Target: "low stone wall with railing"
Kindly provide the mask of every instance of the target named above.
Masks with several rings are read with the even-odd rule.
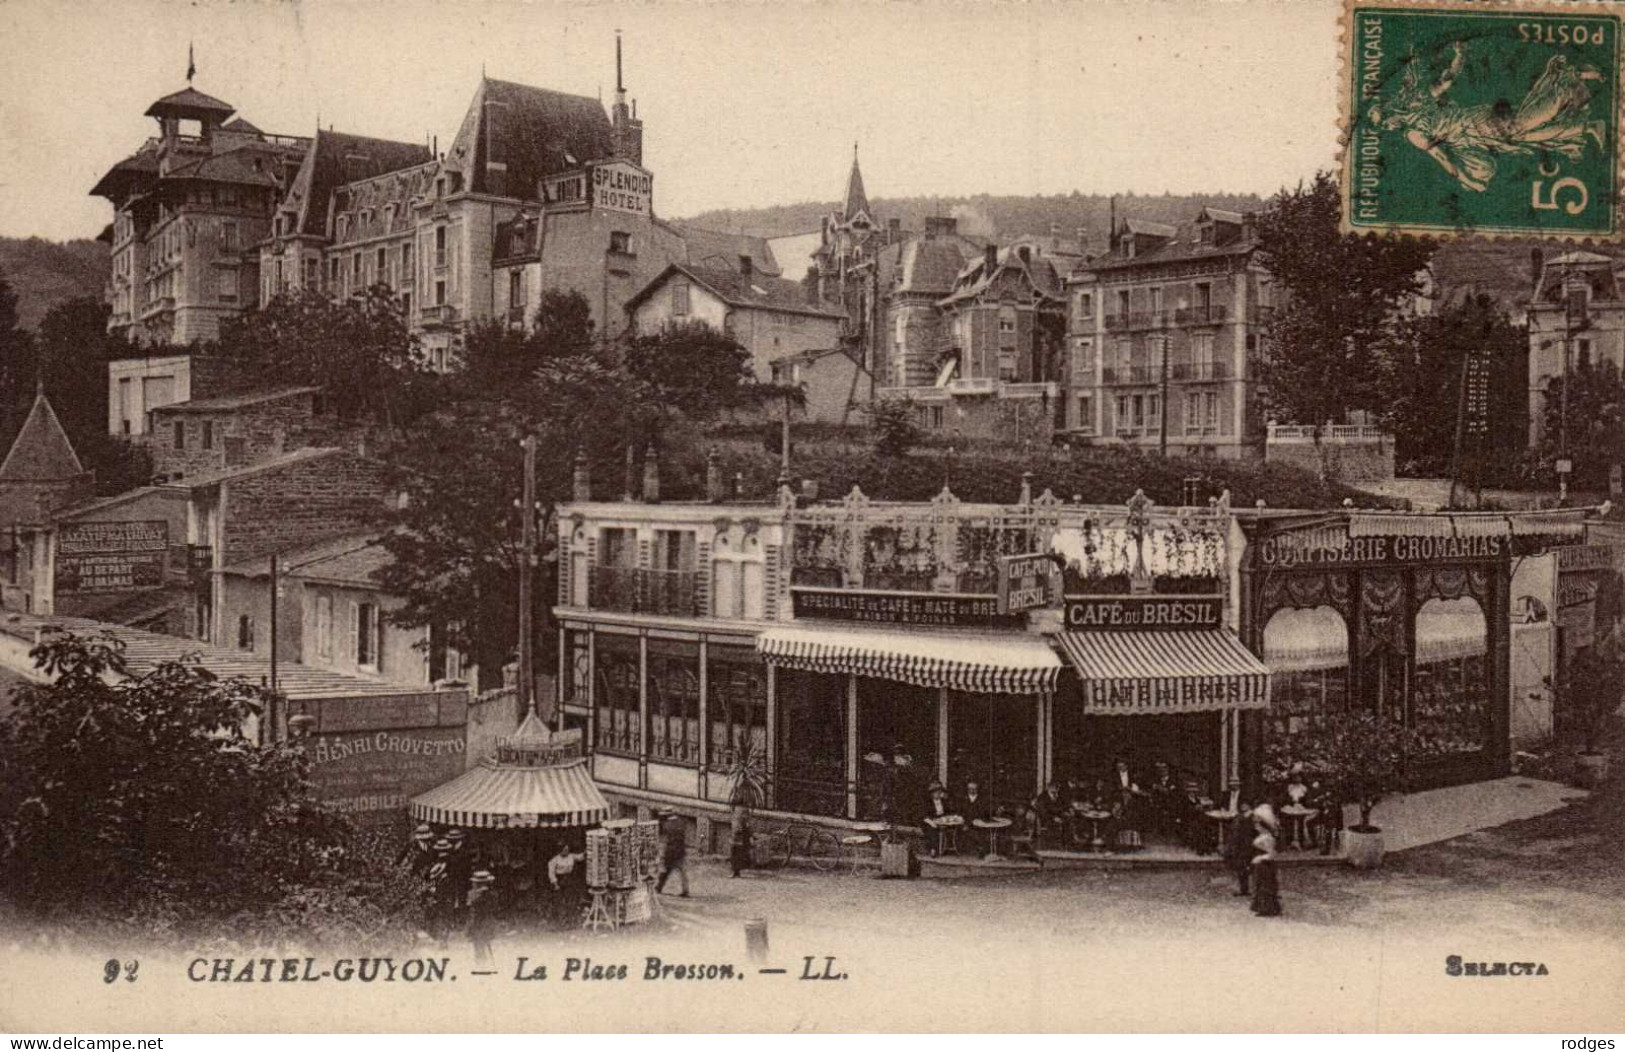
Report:
[[[1349,483],[1388,481],[1394,478],[1395,461],[1393,436],[1376,426],[1363,424],[1285,425],[1270,423],[1268,427],[1265,448],[1265,462],[1284,464],[1333,480]]]

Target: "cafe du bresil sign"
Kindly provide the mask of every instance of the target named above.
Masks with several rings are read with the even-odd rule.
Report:
[[[652,174],[626,161],[616,161],[594,166],[591,177],[591,190],[593,207],[649,217],[652,209]]]

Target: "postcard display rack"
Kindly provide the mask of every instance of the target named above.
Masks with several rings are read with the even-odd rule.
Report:
[[[660,874],[661,858],[658,821],[619,819],[608,821],[586,834],[586,876],[591,898],[584,925],[594,930],[650,921],[658,910],[655,886]]]

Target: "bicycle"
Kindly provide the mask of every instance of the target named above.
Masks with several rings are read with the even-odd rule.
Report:
[[[842,857],[842,846],[838,837],[832,832],[814,825],[799,823],[791,823],[757,837],[766,844],[766,868],[780,869],[796,857],[804,858],[818,871],[827,872],[839,865]]]

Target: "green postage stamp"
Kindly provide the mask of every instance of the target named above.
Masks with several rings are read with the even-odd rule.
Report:
[[[1625,5],[1347,2],[1344,25],[1343,144],[1343,226],[1345,230],[1620,240],[1621,31]]]

